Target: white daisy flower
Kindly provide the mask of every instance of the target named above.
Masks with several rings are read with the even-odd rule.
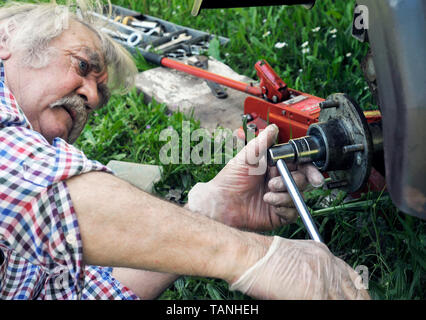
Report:
[[[263,34],[263,38],[265,38],[271,34],[271,33],[272,32],[268,31]]]
[[[336,38],[336,34],[334,34],[333,33],[332,38]]]
[[[328,33],[333,34],[337,33],[337,29],[335,28],[331,30],[329,30],[331,31]]]
[[[289,45],[285,42],[277,42],[274,46],[275,48],[280,49],[287,46]]]
[[[315,27],[317,28],[313,28],[312,31],[313,32],[318,32],[320,29],[320,27]]]
[[[310,49],[308,48],[303,48],[301,52],[304,54],[311,52],[310,51]]]
[[[300,46],[303,48],[305,48],[309,43],[310,42],[306,41]]]
[[[351,51],[350,53],[349,51],[346,55],[347,58],[351,57],[352,55]]]

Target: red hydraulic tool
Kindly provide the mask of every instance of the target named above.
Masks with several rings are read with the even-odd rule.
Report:
[[[261,60],[255,64],[255,68],[257,72],[258,76],[260,80],[260,87],[262,91],[263,97],[276,103],[279,101],[282,101],[288,99],[290,94],[287,88],[287,86],[275,72],[271,67],[265,60]]]
[[[263,129],[267,126],[267,122],[274,123],[280,128],[279,139],[280,142],[285,142],[294,137],[299,137],[305,135],[309,125],[318,121],[320,109],[319,105],[324,99],[292,89],[289,89],[282,79],[280,78],[266,61],[262,60],[256,63],[255,67],[260,81],[260,87],[238,81],[212,73],[203,69],[199,68],[171,59],[163,57],[154,53],[142,51],[142,54],[148,62],[184,72],[234,89],[254,96],[246,98],[244,105],[244,113],[248,116],[252,126],[256,125],[256,132]],[[244,134],[242,130],[240,134]]]
[[[257,135],[262,130],[270,123],[276,124],[279,129],[278,143],[291,143],[297,148],[293,150],[290,146],[276,149],[276,156],[283,152],[284,156],[294,162],[301,163],[309,161],[313,162],[321,169],[330,174],[333,180],[329,187],[338,187],[351,193],[360,190],[368,179],[370,190],[383,190],[385,185],[383,174],[373,168],[373,159],[383,157],[375,156],[383,150],[381,131],[376,129],[381,125],[381,117],[379,112],[362,111],[356,103],[345,94],[334,94],[325,99],[289,88],[265,60],[261,60],[254,65],[260,81],[259,87],[234,80],[149,52],[141,52],[146,60],[152,63],[184,72],[249,94],[244,103],[244,115],[247,120],[247,127]],[[245,139],[244,129],[240,128],[238,134],[240,138]],[[313,156],[311,152],[317,152],[321,157]],[[303,138],[314,131],[314,136]],[[310,153],[310,157],[305,157],[306,152]],[[317,144],[310,144],[313,140]],[[322,122],[327,122],[325,127]]]
[[[195,67],[147,52],[146,59],[151,62],[188,73],[252,95],[246,98],[244,105],[244,116],[247,121],[247,129],[256,135],[270,123],[276,124],[279,129],[279,143],[268,150],[268,164],[276,166],[310,236],[314,241],[323,242],[310,213],[287,167],[287,163],[299,164],[312,163],[332,179],[327,188],[338,188],[357,196],[357,192],[370,190],[381,191],[385,185],[383,175],[373,168],[373,158],[384,159],[376,154],[383,153],[380,114],[364,113],[358,105],[345,94],[337,93],[324,99],[288,88],[282,79],[278,76],[267,62],[262,60],[254,64],[260,81],[260,88],[217,75]],[[242,139],[246,139],[244,129],[240,127],[238,135]],[[368,122],[366,115],[370,118]]]

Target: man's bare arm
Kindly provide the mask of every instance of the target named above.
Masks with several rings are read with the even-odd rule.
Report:
[[[155,272],[150,271],[116,267],[113,270],[112,274],[114,278],[120,281],[124,285],[133,291],[137,295],[142,299],[154,299],[161,295],[173,282],[177,280],[179,276],[174,274]],[[184,208],[189,210],[187,203]]]
[[[112,276],[119,281],[128,288],[140,298],[146,300],[150,300],[155,299],[163,293],[179,276],[172,274],[148,271],[144,270],[117,267],[113,269]]]
[[[223,279],[230,283],[234,281],[265,254],[272,240],[256,234],[239,231],[152,196],[109,174],[97,172],[91,172],[69,179],[67,183],[78,219],[83,245],[83,256],[86,264],[149,270],[170,273],[213,277]]]

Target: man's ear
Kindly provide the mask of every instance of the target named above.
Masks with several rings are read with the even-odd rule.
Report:
[[[7,45],[7,40],[9,37],[3,27],[1,28],[0,29],[0,58],[1,60],[5,60],[9,59],[11,55],[11,51],[9,49]]]
[[[0,45],[0,59],[4,61],[5,60],[9,59],[11,55],[11,53],[7,47],[1,44]]]

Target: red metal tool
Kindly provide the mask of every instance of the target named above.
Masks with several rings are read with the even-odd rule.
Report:
[[[305,136],[310,125],[317,122],[321,111],[320,103],[326,100],[325,99],[289,88],[266,61],[262,60],[255,64],[260,83],[259,87],[238,81],[209,72],[208,71],[148,52],[144,52],[143,55],[147,61],[169,68],[175,69],[246,93],[252,95],[245,99],[244,106],[244,114],[250,119],[248,123],[254,130],[256,135],[270,123],[276,124],[279,129],[278,143],[283,143],[287,142],[291,139]],[[373,167],[368,187],[372,190],[383,190],[385,183],[383,176]],[[381,120],[379,111],[365,111],[364,115],[369,123]],[[238,133],[239,138],[245,139],[244,129],[240,127]]]
[[[287,88],[287,86],[275,72],[271,67],[265,60],[261,60],[256,63],[255,66],[260,83],[260,87],[264,98],[271,101],[275,103],[288,99],[290,94]]]
[[[169,68],[181,71],[204,79],[209,80],[245,93],[252,95],[254,97],[247,97],[244,104],[244,113],[252,115],[252,123],[256,125],[257,130],[265,129],[268,120],[271,123],[275,123],[280,129],[279,138],[280,142],[286,142],[291,138],[305,135],[310,124],[316,122],[318,118],[320,110],[319,103],[325,100],[324,99],[295,90],[289,89],[282,79],[280,78],[266,61],[262,60],[256,63],[255,67],[260,81],[259,87],[215,74],[210,72],[172,59],[166,58],[150,52],[142,53],[147,61]],[[241,128],[239,135],[244,137],[244,133]]]
[[[244,92],[252,95],[262,97],[262,92],[260,88],[253,85],[238,81],[225,77],[212,73],[206,70],[189,65],[175,60],[160,56],[154,53],[148,52],[142,52],[142,54],[148,62],[149,62],[169,68],[181,71],[195,76],[201,78],[218,83],[236,90]]]
[[[278,103],[273,103],[269,101],[253,97],[247,97],[244,103],[244,114],[251,114],[252,123],[256,125],[256,133],[266,127],[268,122],[276,124],[280,129],[278,138],[280,142],[286,142],[292,138],[304,136],[310,124],[317,122],[320,110],[319,103],[325,100],[324,99],[298,91],[292,89],[288,89],[289,95],[289,99]],[[241,128],[238,136],[245,135]]]

